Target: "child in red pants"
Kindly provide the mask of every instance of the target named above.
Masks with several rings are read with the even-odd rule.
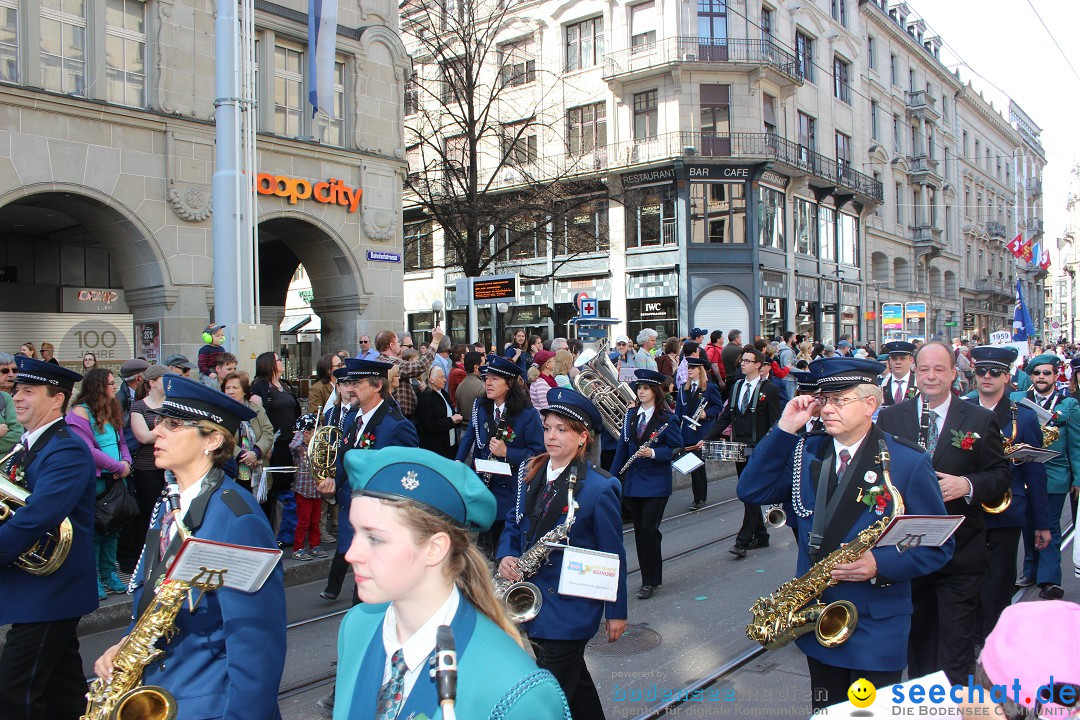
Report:
[[[329,555],[320,548],[320,521],[322,498],[316,486],[316,480],[311,472],[310,460],[307,453],[307,448],[318,420],[314,414],[305,414],[296,421],[294,437],[289,446],[297,469],[293,489],[296,505],[297,520],[292,558],[305,561],[317,558],[325,558]],[[310,551],[304,548],[306,539]]]

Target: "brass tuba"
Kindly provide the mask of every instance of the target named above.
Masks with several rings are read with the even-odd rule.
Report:
[[[606,341],[601,341],[595,349],[590,348],[583,351],[575,362],[575,366],[581,370],[573,382],[574,387],[591,401],[597,408],[601,415],[605,429],[616,438],[621,435],[626,414],[630,406],[637,403],[637,397],[627,383],[619,381],[617,370],[608,357]]]
[[[72,543],[73,531],[70,519],[65,518],[58,526],[50,530],[32,546],[19,555],[14,564],[34,576],[46,576],[54,572],[64,563]],[[26,505],[30,495],[28,491],[12,482],[4,475],[0,475],[0,524],[13,517],[18,510]],[[6,470],[8,464],[21,447],[17,445],[9,454],[0,459],[0,469]]]
[[[319,481],[335,479],[336,474],[336,466],[339,447],[343,432],[339,426],[322,422],[323,416],[321,408],[316,417],[317,423],[307,448],[312,473]],[[343,411],[339,404],[339,412]]]

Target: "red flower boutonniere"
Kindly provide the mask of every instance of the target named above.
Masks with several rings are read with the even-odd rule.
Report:
[[[766,397],[764,393],[763,393],[759,395],[758,402],[761,403],[766,402]]]
[[[879,484],[866,489],[860,489],[858,494],[857,501],[866,505],[879,516],[883,515],[888,502],[892,500],[892,496],[883,484]]]
[[[497,439],[502,440],[503,442],[508,444],[513,442],[516,438],[516,434],[512,428],[508,426],[497,431],[496,435]]]
[[[960,431],[952,430],[952,445],[963,450],[972,450],[976,440],[980,439],[979,433],[969,432],[961,434]]]
[[[373,447],[375,443],[376,437],[371,433],[365,433],[361,438],[359,443],[357,445],[357,449],[369,449]]]
[[[12,482],[21,487],[25,487],[24,479],[25,477],[25,469],[18,464],[13,462],[8,473],[8,479]]]
[[[913,387],[909,388],[906,394],[906,398],[909,399],[915,398],[918,394],[918,389]]]

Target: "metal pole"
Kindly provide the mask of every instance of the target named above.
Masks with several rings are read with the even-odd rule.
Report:
[[[237,235],[240,228],[237,203],[238,193],[240,150],[239,138],[240,124],[236,54],[238,30],[236,0],[227,0],[218,4],[218,12],[215,24],[215,85],[217,97],[215,101],[215,169],[212,180],[213,280],[214,284],[215,322],[226,325],[232,347],[236,347],[236,326],[241,320],[241,309],[244,305],[241,288],[242,246]]]
[[[467,278],[468,283],[467,288],[468,292],[467,305],[468,310],[467,315],[468,320],[467,322],[468,330],[473,333],[474,338],[473,342],[480,341],[480,333],[478,325],[477,308],[474,299],[474,277]]]

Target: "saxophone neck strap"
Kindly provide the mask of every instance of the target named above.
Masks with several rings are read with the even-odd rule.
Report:
[[[838,477],[835,489],[829,494],[830,480],[834,470],[835,458],[831,437],[827,439],[827,451],[819,467],[815,498],[815,508],[811,532],[808,536],[809,553],[811,561],[815,563],[834,548],[825,546],[836,542],[825,543],[826,535],[834,538],[838,534],[834,527],[830,533],[830,525],[833,521],[845,498],[849,501],[854,492],[848,492],[859,475],[858,469],[863,463],[865,454],[877,446],[875,427],[871,426],[870,430],[864,438],[855,455],[851,459],[842,477]]]
[[[529,512],[530,526],[526,544],[526,549],[554,528],[563,514],[563,508],[566,504],[567,492],[571,468],[577,466],[577,486],[574,491],[579,492],[585,477],[586,467],[584,462],[579,459],[566,466],[550,487],[544,487],[536,496],[533,506]],[[547,474],[547,464],[537,472]],[[546,484],[546,475],[543,481]]]

